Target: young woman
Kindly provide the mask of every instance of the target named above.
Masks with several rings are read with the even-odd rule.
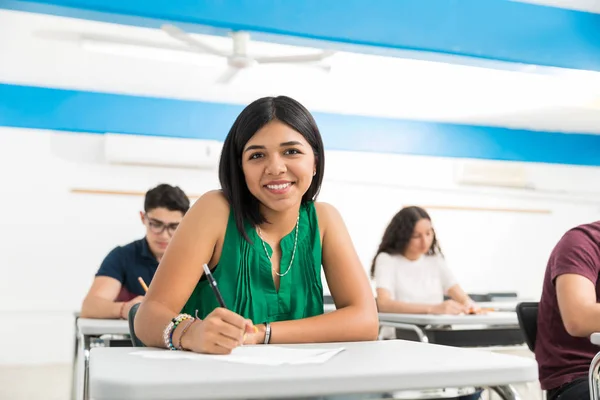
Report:
[[[371,272],[375,279],[377,290],[377,305],[380,312],[393,313],[442,314],[457,314],[479,311],[476,306],[460,286],[445,262],[428,214],[424,209],[414,206],[403,208],[393,217],[384,234],[373,262]],[[444,295],[450,296],[450,300],[444,301]]]
[[[445,262],[432,225],[431,218],[425,210],[419,207],[411,206],[402,209],[394,216],[386,229],[373,262],[371,272],[376,282],[378,312],[391,313],[443,314],[478,313],[479,309],[460,286]],[[386,327],[381,332],[382,338],[395,338],[395,329]],[[460,397],[457,400],[475,400],[480,398],[481,391]],[[444,295],[450,296],[450,300],[444,301]]]
[[[260,98],[245,108],[235,121],[225,140],[219,166],[220,190],[204,194],[188,212],[174,235],[135,319],[137,336],[148,346],[182,349],[203,353],[226,354],[241,344],[321,342],[376,340],[378,328],[377,311],[370,287],[341,216],[332,205],[315,202],[324,175],[324,150],[320,134],[312,115],[300,104],[290,97]],[[334,312],[323,314],[323,293],[321,279],[321,264],[337,308]],[[221,308],[203,273],[204,263],[210,268],[227,307]]]

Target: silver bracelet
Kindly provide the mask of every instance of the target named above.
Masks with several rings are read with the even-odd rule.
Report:
[[[265,338],[263,344],[269,344],[271,333],[271,327],[269,322],[266,322],[265,325],[266,328],[265,333]]]

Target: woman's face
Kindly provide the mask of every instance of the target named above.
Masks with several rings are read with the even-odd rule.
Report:
[[[417,222],[415,226],[410,240],[405,251],[406,254],[415,256],[419,256],[427,253],[431,247],[434,237],[434,233],[432,225],[430,220],[426,219],[422,219]]]
[[[274,211],[283,211],[298,204],[310,186],[316,170],[315,156],[311,146],[301,134],[282,122],[275,120],[270,122],[254,134],[244,147],[242,155],[242,168],[249,191],[266,207]]]

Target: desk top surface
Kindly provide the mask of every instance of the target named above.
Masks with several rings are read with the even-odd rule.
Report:
[[[496,311],[516,311],[516,306],[522,301],[496,301],[492,302],[477,302],[477,305],[482,308],[486,308],[493,309]]]
[[[346,348],[324,364],[264,366],[233,363],[210,358],[186,359],[150,359],[130,354],[141,349],[131,348],[92,348],[90,360],[90,396],[96,400],[123,399],[222,399],[275,398],[284,394],[297,397],[355,393],[380,393],[397,390],[410,390],[447,387],[480,386],[492,386],[533,381],[537,380],[537,365],[533,359],[471,349],[465,349],[398,340],[368,342],[296,345],[287,346],[299,348]],[[157,349],[144,349],[151,351],[169,351]]]
[[[408,314],[386,313],[379,313],[379,319],[380,323],[391,322],[419,325],[489,325],[518,325],[518,320],[516,312],[490,312],[486,314],[472,315],[444,315],[422,314]]]
[[[77,318],[77,326],[80,332],[85,335],[121,334],[129,334],[128,320],[110,319],[99,319]]]
[[[128,320],[114,319],[101,319],[81,318],[77,318],[77,326],[81,333],[85,335],[121,334],[129,334]],[[335,311],[335,305],[331,304],[324,305],[325,312]]]

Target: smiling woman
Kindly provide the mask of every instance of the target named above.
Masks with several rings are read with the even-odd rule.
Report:
[[[371,289],[341,216],[332,205],[315,202],[323,177],[325,163],[322,139],[312,115],[300,104],[290,97],[264,97],[247,106],[236,119],[224,143],[219,168],[219,174],[222,190],[207,193],[198,200],[180,224],[160,264],[156,276],[135,320],[135,330],[146,345],[206,353],[226,354],[241,344],[359,341],[376,339],[378,331],[377,311]],[[321,280],[322,267],[337,310],[326,315],[323,311],[323,286]],[[220,303],[203,273],[203,264],[207,264],[222,296]]]

